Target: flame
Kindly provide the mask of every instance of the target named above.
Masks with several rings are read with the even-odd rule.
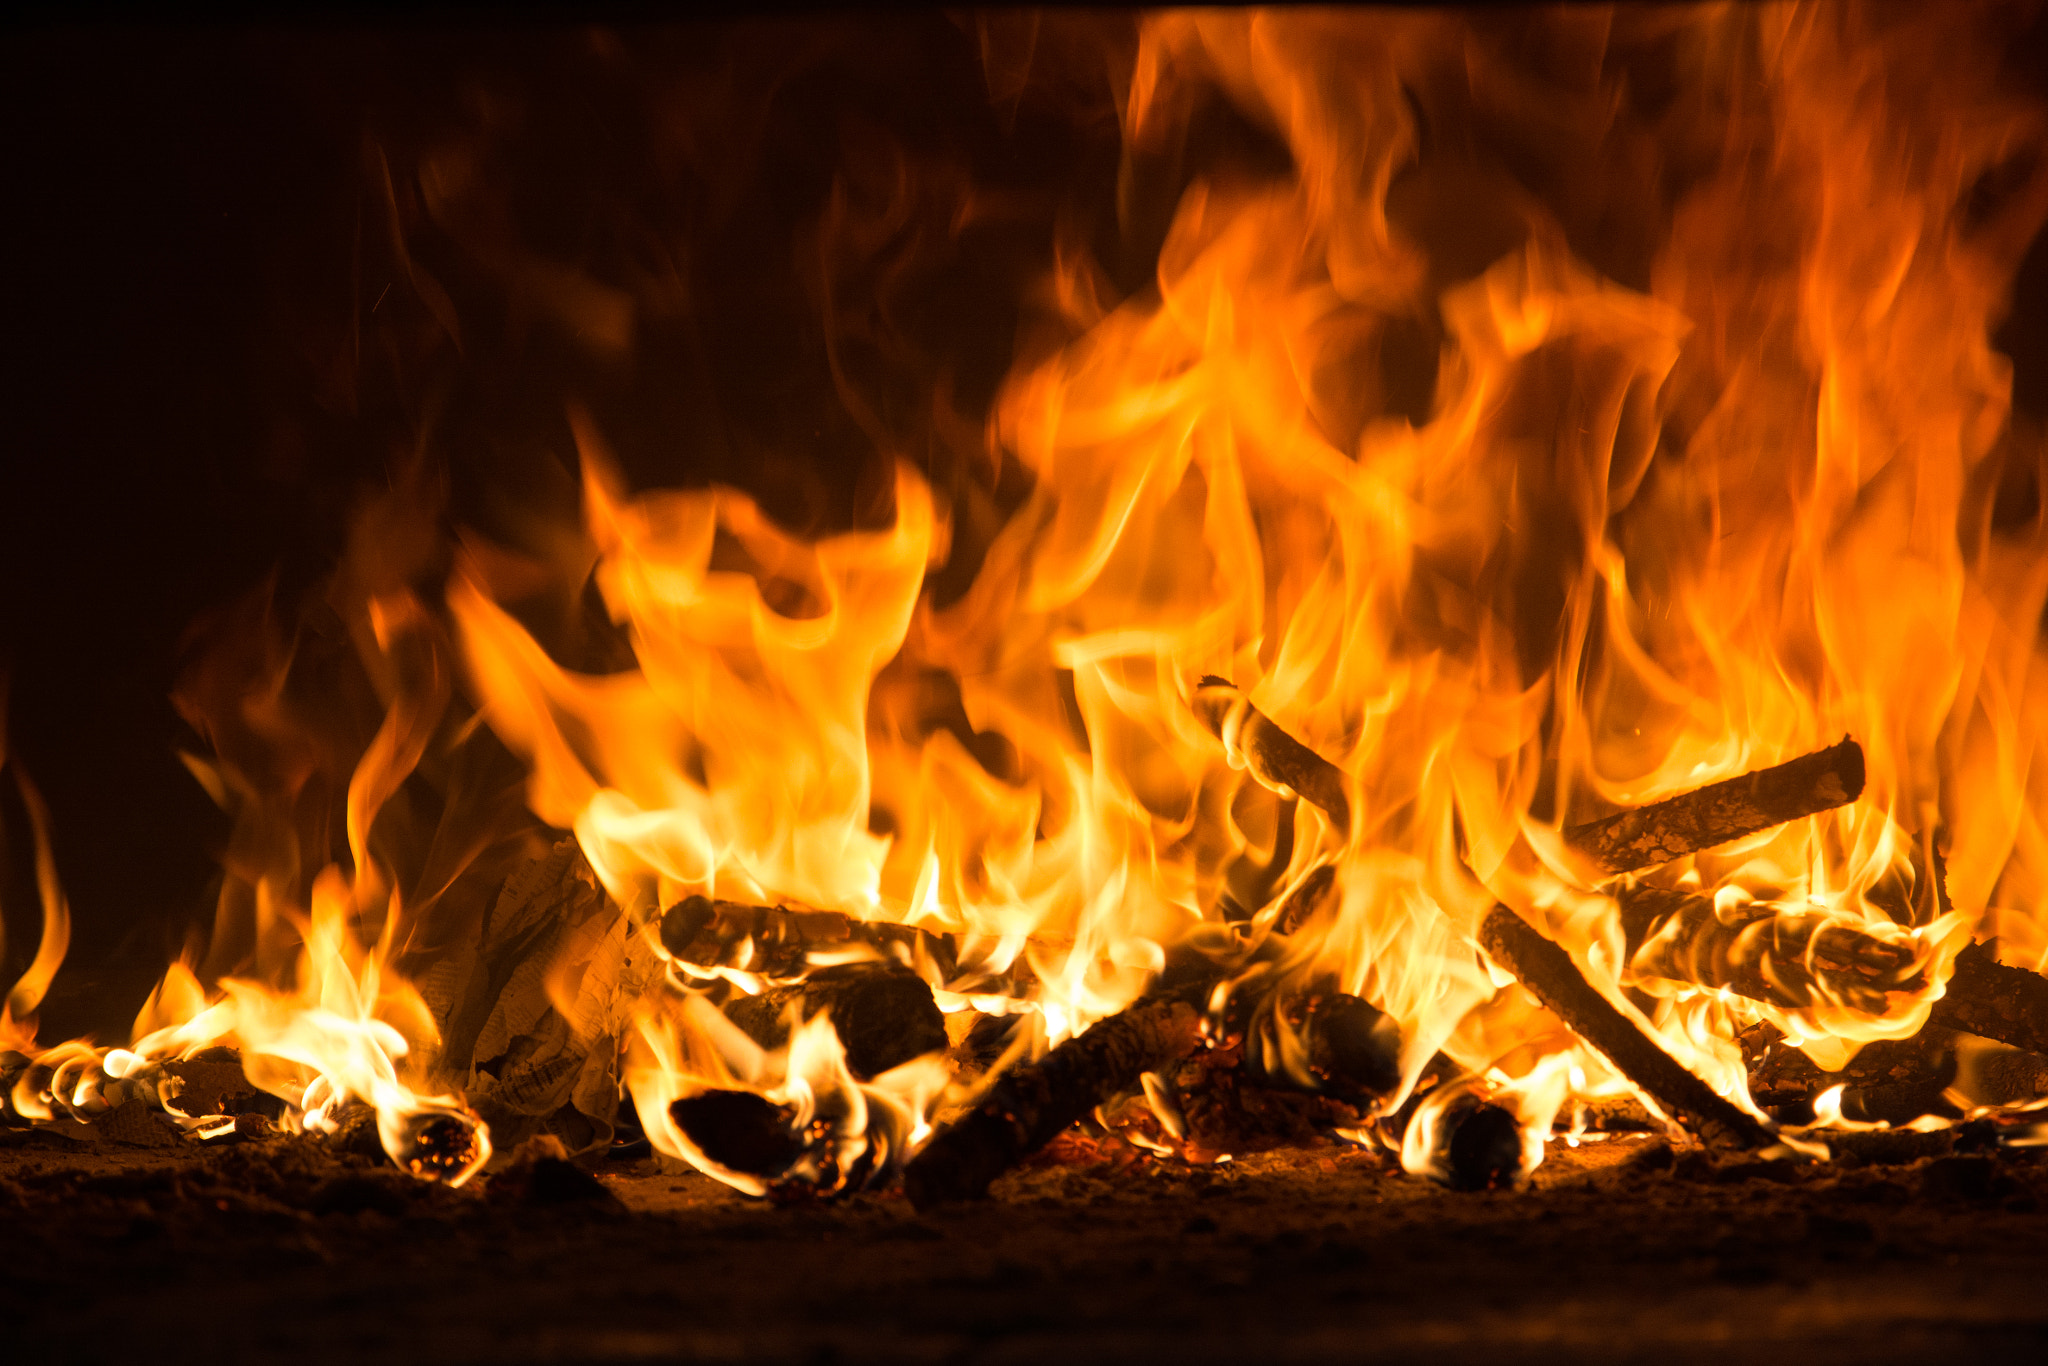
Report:
[[[1565,89],[1518,71],[1484,21],[1440,14],[1219,11],[1147,15],[1120,107],[1127,169],[1185,140],[1193,106],[1212,91],[1286,147],[1287,175],[1196,180],[1178,201],[1152,290],[1116,303],[1088,260],[1064,251],[1049,287],[1072,341],[1021,362],[1000,393],[987,438],[1030,477],[965,593],[943,602],[929,586],[950,537],[927,483],[899,464],[890,523],[807,542],[777,528],[738,491],[624,493],[590,423],[579,422],[586,520],[605,606],[633,642],[636,672],[582,677],[555,665],[471,568],[458,569],[448,597],[485,720],[530,763],[532,809],[576,833],[611,894],[644,917],[688,894],[791,901],[973,936],[1029,963],[1052,1041],[1133,1000],[1172,946],[1214,920],[1233,863],[1274,856],[1279,805],[1189,707],[1196,679],[1217,674],[1347,775],[1350,828],[1302,802],[1265,911],[1319,863],[1336,865],[1341,903],[1285,948],[1286,970],[1364,995],[1401,1022],[1409,1080],[1437,1049],[1508,1078],[1531,1114],[1619,1085],[1611,1070],[1496,977],[1470,946],[1475,922],[1499,897],[1534,910],[1612,997],[1653,974],[1623,961],[1610,900],[1584,884],[1557,840],[1566,818],[1648,801],[1856,735],[1871,775],[1861,802],[1695,857],[1657,875],[1913,945],[1921,988],[1782,1010],[1684,978],[1663,979],[1649,1024],[1721,1090],[1747,1103],[1735,1029],[1769,1016],[1832,1060],[1917,1029],[1973,926],[2032,963],[2047,953],[2038,838],[2043,519],[1999,520],[1983,492],[2033,459],[2009,425],[2009,370],[1988,342],[2020,251],[2048,207],[2037,177],[1989,223],[1973,220],[1969,188],[2041,141],[2041,111],[1985,93],[1956,101],[1932,18],[1834,4],[1555,15],[1556,40],[1590,72]],[[1581,230],[1505,185],[1493,190],[1509,245],[1461,270],[1427,230],[1431,181],[1416,107],[1492,124],[1521,119],[1618,174],[1633,156],[1697,162],[1663,211],[1636,206],[1664,235],[1628,281],[1586,259]],[[1375,397],[1374,360],[1419,325],[1442,336],[1433,398],[1409,415]],[[643,1029],[649,1132],[704,1048],[705,1022]],[[1684,76],[1663,113],[1616,125],[1627,65],[1663,43]],[[1929,887],[1946,844],[1954,911]]]
[[[1769,1018],[1825,1066],[1922,1027],[1963,944],[1994,934],[2010,962],[2048,963],[2048,698],[2040,654],[2048,565],[2040,440],[2012,420],[2010,367],[1990,345],[2022,253],[2048,214],[2044,109],[1962,73],[1995,68],[1996,22],[1857,5],[1772,3],[1544,14],[1552,61],[1532,67],[1491,17],[1419,12],[1181,11],[1145,15],[1134,52],[1114,47],[1125,217],[1216,101],[1284,154],[1272,173],[1214,170],[1179,191],[1150,284],[1125,298],[1068,234],[1036,296],[1058,341],[1021,345],[984,432],[990,485],[1015,472],[996,520],[895,449],[889,509],[847,531],[801,537],[735,488],[629,491],[593,419],[574,413],[588,558],[541,566],[467,531],[447,563],[364,536],[409,569],[359,567],[338,599],[383,707],[346,783],[344,857],[327,862],[233,754],[191,760],[196,775],[246,813],[248,976],[174,968],[145,1012],[121,1069],[232,1039],[315,1128],[348,1098],[375,1105],[395,1158],[416,1118],[460,1111],[427,1091],[434,1024],[399,964],[419,917],[377,848],[377,819],[448,734],[457,671],[482,723],[524,762],[531,813],[574,834],[603,887],[645,932],[686,896],[803,906],[954,935],[972,971],[928,972],[948,1009],[996,1005],[988,980],[1018,968],[1041,1048],[1128,1004],[1190,945],[1237,963],[1264,944],[1260,982],[1359,994],[1400,1025],[1405,1093],[1440,1049],[1477,1079],[1429,1098],[1405,1163],[1429,1169],[1434,1118],[1470,1090],[1513,1103],[1533,1165],[1561,1108],[1626,1084],[1474,949],[1476,924],[1499,901],[1531,914],[1603,990],[1727,1096],[1749,1105],[1736,1031]],[[760,1097],[800,1136],[807,1180],[833,1190],[896,1161],[962,1093],[935,1058],[858,1082],[822,1013],[766,1053],[722,1019],[703,991],[768,987],[748,949],[716,968],[677,964],[640,1004],[626,1082],[656,1146],[756,1192],[781,1179],[723,1165],[675,1123],[673,1105],[720,1090]],[[1861,800],[1648,873],[1764,930],[1723,948],[1760,972],[1817,971],[1816,947],[1849,930],[1899,948],[1913,970],[1882,987],[1834,982],[1774,1003],[1739,994],[1669,941],[1626,952],[1612,897],[1563,846],[1566,825],[1818,749],[1848,733],[1863,743],[1869,780]],[[1237,708],[1215,734],[1192,703],[1211,676],[1343,771],[1348,821],[1249,768]],[[632,667],[580,674],[550,656],[520,611],[529,596],[574,594],[591,578]],[[304,781],[330,761],[287,723],[280,668],[232,703]],[[47,875],[43,948],[0,1020],[18,1033],[62,954],[62,902]],[[1341,893],[1279,941],[1279,908],[1325,867]],[[1454,149],[1482,134],[1520,149],[1512,164],[1461,163]],[[870,233],[843,185],[819,232]],[[991,57],[991,87],[1015,105],[1032,79]],[[1797,964],[1760,946],[1772,933],[1807,946]],[[445,571],[445,617],[414,588]],[[1300,1041],[1281,1036],[1279,1066],[1302,1074]]]

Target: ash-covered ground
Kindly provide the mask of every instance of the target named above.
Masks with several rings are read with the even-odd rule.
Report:
[[[2032,1355],[2048,1345],[2048,1163],[2011,1149],[1840,1165],[1721,1162],[1638,1135],[1554,1150],[1527,1189],[1458,1195],[1405,1175],[1377,1156],[1336,1146],[1279,1152],[1202,1170],[1146,1159],[1094,1160],[1084,1144],[1003,1180],[990,1201],[918,1214],[897,1194],[863,1195],[816,1207],[778,1207],[637,1158],[583,1170],[547,1161],[452,1192],[306,1139],[275,1137],[228,1147],[138,1148],[15,1130],[0,1135],[0,1306],[11,1361],[572,1362],[709,1361],[970,1363],[1620,1360],[1860,1362]]]

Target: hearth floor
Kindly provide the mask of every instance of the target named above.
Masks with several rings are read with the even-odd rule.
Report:
[[[1047,1165],[1007,1177],[991,1201],[918,1215],[898,1196],[860,1196],[822,1207],[778,1207],[642,1160],[606,1163],[594,1184],[572,1180],[447,1191],[298,1139],[274,1139],[227,1149],[131,1149],[18,1132],[0,1134],[0,1309],[10,1361],[627,1362],[668,1360],[915,1363],[1727,1360],[1736,1351],[1800,1363],[1955,1358],[2048,1346],[2048,1165],[2014,1153],[1891,1166],[1724,1169],[1636,1136],[1554,1151],[1528,1190],[1457,1195],[1404,1175],[1366,1154],[1336,1147],[1253,1157],[1204,1171],[1156,1163]]]

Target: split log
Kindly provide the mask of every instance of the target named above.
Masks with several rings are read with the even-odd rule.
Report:
[[[1480,943],[1491,958],[1516,976],[1539,1000],[1669,1114],[1678,1119],[1709,1144],[1747,1150],[1768,1146],[1775,1140],[1761,1123],[1723,1098],[1682,1065],[1584,979],[1566,951],[1536,931],[1506,906],[1496,906],[1481,925]]]
[[[1836,915],[1760,902],[1719,909],[1711,897],[1665,888],[1639,886],[1623,890],[1617,898],[1631,969],[1637,975],[1725,990],[1786,1009],[1803,1009],[1819,1002],[1844,1005],[1874,1016],[1885,1013],[1888,993],[1919,990],[1926,983],[1914,944],[1904,939],[1886,938]]]
[[[1864,755],[1856,741],[1846,738],[1834,746],[1773,767],[1758,770],[1631,811],[1567,828],[1563,840],[1609,875],[1647,868],[1855,801],[1861,795],[1865,780]]]
[[[1296,794],[1325,811],[1338,831],[1349,831],[1350,813],[1341,770],[1293,737],[1252,706],[1248,698],[1227,680],[1207,675],[1201,679],[1190,701],[1196,716],[1224,743],[1227,752],[1261,783],[1279,792]]]
[[[790,1007],[795,1006],[807,1020],[825,1011],[844,1048],[848,1069],[856,1079],[866,1081],[924,1054],[944,1050],[948,1045],[945,1021],[929,986],[911,971],[893,964],[851,964],[815,972],[801,984],[734,999],[725,1005],[724,1014],[764,1048],[779,1048],[788,1041]]]
[[[1137,1084],[1141,1076],[1176,1061],[1195,1049],[1201,1034],[1200,1015],[1185,992],[1145,999],[1065,1042],[1036,1063],[1020,1065],[1004,1075],[974,1109],[933,1138],[904,1170],[905,1191],[919,1211],[946,1202],[982,1198],[993,1181],[1105,1100]]]

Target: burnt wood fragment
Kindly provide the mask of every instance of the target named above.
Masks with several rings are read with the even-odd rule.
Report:
[[[825,1011],[844,1048],[848,1069],[856,1079],[866,1081],[908,1061],[949,1046],[944,1018],[929,986],[913,972],[892,964],[857,964],[818,971],[801,984],[737,998],[724,1006],[724,1014],[763,1047],[776,1048],[788,1042],[790,1007],[796,1006],[805,1020]]]
[[[1442,1180],[1450,1189],[1460,1191],[1503,1189],[1517,1184],[1523,1175],[1524,1154],[1519,1122],[1507,1108],[1467,1095],[1453,1102],[1438,1120],[1437,1136],[1440,1146]]]
[[[793,1166],[805,1151],[804,1137],[794,1129],[795,1111],[789,1106],[779,1106],[753,1091],[712,1090],[672,1102],[670,1118],[707,1159],[726,1169],[768,1179],[779,1177]]]
[[[1563,840],[1607,874],[1619,874],[1651,867],[1791,821],[1853,802],[1861,795],[1865,780],[1864,755],[1856,741],[1846,738],[1840,743],[1812,754],[1720,782],[1631,811],[1566,828]]]
[[[1144,999],[1058,1046],[1038,1062],[1016,1066],[999,1079],[978,1106],[934,1137],[904,1170],[905,1191],[918,1209],[984,1196],[991,1183],[1105,1100],[1137,1084],[1141,1076],[1184,1057],[1196,1047],[1201,1035],[1200,1014],[1184,992]]]
[[[1746,1150],[1768,1147],[1774,1140],[1767,1128],[1708,1087],[1587,982],[1565,950],[1545,937],[1505,906],[1496,906],[1481,925],[1480,944],[1492,959],[1513,974],[1540,1001],[1664,1110],[1709,1144]]]
[[[1324,811],[1339,831],[1349,831],[1350,812],[1341,769],[1294,738],[1253,706],[1247,697],[1228,680],[1205,675],[1195,689],[1190,703],[1197,717],[1260,782],[1271,788],[1296,794]]]

